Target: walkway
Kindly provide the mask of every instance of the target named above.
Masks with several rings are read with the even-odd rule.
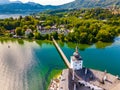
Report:
[[[71,67],[69,60],[67,58],[57,43],[53,37],[52,38],[53,42],[56,48],[60,54],[68,68],[70,69]]]

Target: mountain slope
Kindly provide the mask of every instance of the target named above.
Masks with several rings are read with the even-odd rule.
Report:
[[[77,8],[89,8],[102,7],[106,7],[116,5],[120,7],[120,0],[76,0],[74,1],[63,5],[57,6],[46,5],[46,6],[31,2],[25,3],[19,2],[19,1],[6,4],[0,4],[0,14],[4,14],[8,13],[12,14],[16,13],[14,14],[18,13],[20,14],[21,13],[28,13],[28,14],[41,12],[42,11],[49,10],[62,9]],[[10,0],[5,0],[6,2]]]
[[[67,4],[61,5],[61,8],[88,8],[101,7],[105,7],[109,6],[116,5],[120,6],[120,0],[76,0],[72,2]]]
[[[57,6],[53,6],[49,5],[44,6],[36,3],[31,2],[25,3],[20,3],[12,2],[14,3],[4,4],[0,5],[0,13],[3,13],[1,14],[6,13],[31,13],[40,12],[46,10],[52,10],[57,8]]]

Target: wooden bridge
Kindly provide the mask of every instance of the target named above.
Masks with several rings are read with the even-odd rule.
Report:
[[[70,73],[73,74],[73,69],[72,69],[69,61],[59,46],[53,37],[52,38],[53,42],[56,48],[60,54],[63,59],[64,63],[66,64],[69,69]],[[82,79],[80,78],[79,77],[74,71],[75,80],[76,82],[80,80]]]
[[[64,63],[65,63],[69,70],[69,75],[70,73],[72,78],[73,76],[73,72],[74,74],[74,84],[72,85],[71,83],[72,88],[75,87],[73,85],[78,82],[82,80],[83,82],[83,79],[77,75],[77,73],[72,69],[69,61],[62,50],[61,49],[53,37],[52,38],[53,42],[56,48],[63,59]],[[72,90],[73,90],[73,89],[69,89]],[[69,81],[69,80],[68,79],[68,81]],[[101,90],[101,89],[100,88],[100,90]]]
[[[94,80],[89,83],[88,85],[90,85],[94,86],[94,84],[96,88],[96,85],[98,89],[99,87],[99,90],[116,90],[120,89],[120,80],[116,79],[116,77],[110,74],[107,74],[107,78],[108,76],[109,78],[112,83],[112,84],[106,81],[105,80],[105,84],[101,84],[101,81],[104,75],[104,72],[99,71],[90,69],[91,72],[92,70],[93,74],[96,74],[94,75],[98,77],[94,79],[98,79],[94,81]],[[64,53],[59,46],[53,37],[52,38],[53,42],[56,48],[63,59],[64,63],[65,63],[69,70],[69,74],[70,74],[72,78],[73,74],[74,71],[74,83],[80,82],[82,79],[82,81],[84,80],[80,77],[78,75],[71,67],[69,60],[67,58]],[[70,89],[70,90],[74,90],[72,89],[74,88]],[[66,85],[65,83],[64,87]],[[88,73],[89,75],[89,72]],[[72,84],[71,85],[72,87]]]
[[[53,37],[52,38],[53,42],[56,48],[60,54],[68,68],[70,69],[71,67],[69,60],[67,58],[57,43]]]

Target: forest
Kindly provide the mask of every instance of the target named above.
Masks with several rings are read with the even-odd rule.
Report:
[[[0,36],[3,37],[11,37],[11,38],[15,35],[18,37],[31,39],[46,40],[51,40],[51,36],[52,36],[57,40],[59,40],[69,42],[82,43],[91,44],[95,43],[99,41],[106,42],[113,42],[114,38],[120,35],[120,14],[112,14],[112,12],[108,9],[98,8],[94,8],[92,9],[81,9],[65,10],[61,10],[47,11],[36,14],[30,15],[31,16],[26,16],[24,17],[20,16],[17,18],[12,18],[14,17],[4,19],[0,19]],[[51,29],[51,32],[42,34],[41,32],[43,31],[46,32],[50,31]],[[56,30],[52,30],[53,25]],[[63,33],[67,30],[68,31],[67,34]],[[55,31],[58,30],[59,30],[62,32]],[[28,31],[26,35],[26,33],[27,29]]]

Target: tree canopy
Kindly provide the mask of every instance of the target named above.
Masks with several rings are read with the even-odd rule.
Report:
[[[118,14],[112,14],[112,12],[107,9],[97,8],[94,9],[83,9],[77,10],[79,9],[74,10],[70,10],[64,11],[66,10],[60,11],[48,11],[37,14],[33,16],[26,16],[24,17],[20,16],[20,17],[15,19],[13,18],[1,19],[0,22],[0,34],[4,34],[7,31],[15,30],[15,34],[21,36],[25,36],[25,32],[27,29],[31,29],[32,31],[30,35],[30,37],[37,39],[52,39],[49,37],[54,36],[55,39],[58,39],[63,41],[67,41],[80,43],[84,43],[91,44],[99,41],[108,42],[112,42],[114,38],[115,37],[120,34],[120,15]],[[67,32],[67,34],[63,33],[59,33],[55,31],[56,32],[48,33],[42,35],[38,29],[38,26],[42,27],[47,33],[47,29],[49,31],[53,26],[57,28],[57,29],[62,31]],[[68,30],[70,31],[67,31]]]

